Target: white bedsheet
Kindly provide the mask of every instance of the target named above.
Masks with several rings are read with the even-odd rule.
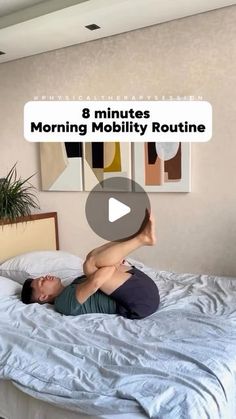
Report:
[[[19,390],[13,385],[11,381],[0,380],[0,417],[7,419],[97,419],[98,415],[87,415],[78,412],[74,412],[61,408],[38,399],[34,398]],[[103,415],[99,416],[99,419],[143,419],[147,416],[143,414],[137,414],[133,417],[129,414],[113,414],[111,415]]]
[[[25,306],[15,297],[0,299],[0,378],[10,379],[25,393],[73,411],[97,416],[102,415],[129,414],[129,418],[143,416],[155,418],[230,419],[236,416],[235,402],[236,390],[235,380],[236,372],[236,279],[164,272],[159,272],[147,267],[142,267],[157,283],[162,297],[159,310],[147,319],[139,320],[128,320],[115,315],[104,315],[96,314],[73,317],[62,316],[50,307],[35,305]]]

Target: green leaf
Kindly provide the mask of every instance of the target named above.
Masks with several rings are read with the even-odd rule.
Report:
[[[38,198],[35,194],[36,189],[29,181],[36,173],[33,174],[27,178],[23,179],[18,176],[16,167],[17,163],[16,162],[7,174],[5,178],[0,179],[0,224],[4,225],[3,224],[4,219],[8,219],[13,222],[20,216],[27,216],[31,214],[31,209],[40,209]]]

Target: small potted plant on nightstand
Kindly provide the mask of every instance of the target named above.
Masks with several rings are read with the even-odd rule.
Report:
[[[29,216],[31,213],[31,209],[40,209],[39,205],[38,200],[33,191],[36,190],[34,186],[29,183],[29,179],[31,179],[33,175],[32,175],[26,179],[19,178],[16,168],[16,163],[5,177],[0,179],[0,225],[3,225],[7,221],[13,223],[20,217]]]

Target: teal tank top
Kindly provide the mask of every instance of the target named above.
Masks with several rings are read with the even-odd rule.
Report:
[[[79,315],[91,313],[99,313],[116,314],[117,305],[115,301],[109,296],[105,294],[99,290],[91,296],[82,304],[79,303],[76,298],[76,289],[77,285],[85,281],[87,277],[83,275],[77,278],[68,286],[55,298],[54,305],[55,310],[60,313],[66,315],[70,315],[74,316]]]

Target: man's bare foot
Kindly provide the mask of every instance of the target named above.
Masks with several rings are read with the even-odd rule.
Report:
[[[155,245],[156,241],[155,226],[155,220],[153,215],[149,213],[148,212],[148,217],[149,217],[142,230],[139,234],[139,237],[144,245],[148,245],[150,246]]]

